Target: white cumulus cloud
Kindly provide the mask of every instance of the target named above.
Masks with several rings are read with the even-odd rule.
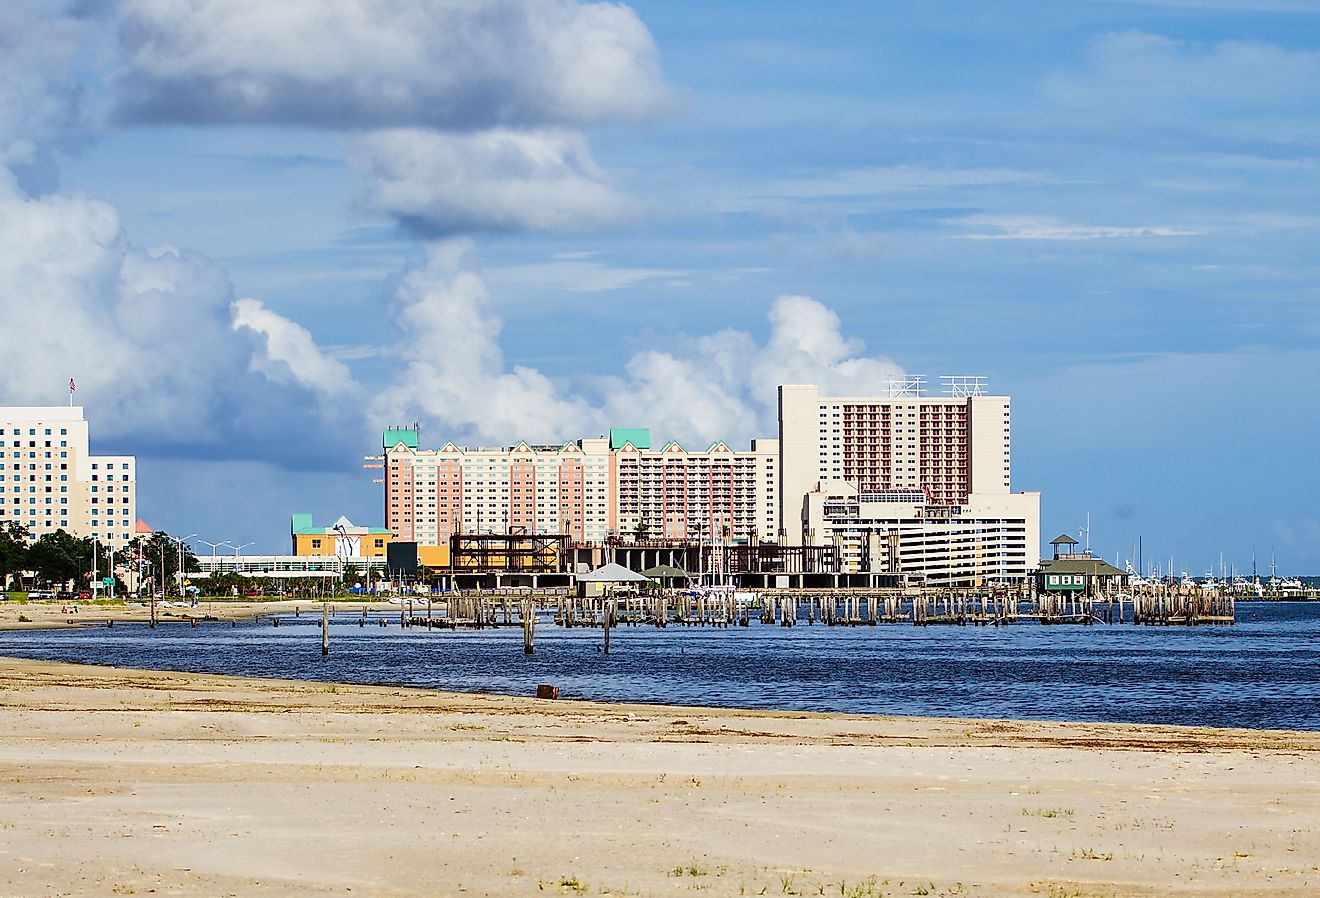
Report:
[[[58,404],[70,377],[76,379],[78,400],[96,420],[98,437],[157,451],[230,458],[278,453],[266,436],[274,429],[324,436],[336,433],[345,420],[336,407],[318,405],[317,394],[295,379],[282,384],[260,373],[281,362],[291,367],[299,361],[287,341],[270,343],[273,354],[233,329],[232,289],[225,272],[201,254],[168,246],[149,248],[134,245],[124,232],[112,206],[78,195],[27,196],[4,169],[0,171],[0,323],[10,354],[0,386],[0,403],[23,405]]]
[[[251,367],[273,380],[296,382],[317,392],[332,396],[355,393],[356,387],[348,368],[340,361],[321,351],[309,331],[295,322],[269,309],[257,299],[245,298],[233,303],[233,330],[245,329],[261,336],[264,352],[253,357]]]
[[[411,129],[393,129],[366,134],[353,141],[355,159],[364,172],[364,204],[372,210],[389,215],[416,232],[433,235],[466,232],[515,231],[563,232],[591,229],[618,221],[629,213],[632,203],[610,186],[603,171],[595,164],[585,139],[577,133],[558,130],[522,131],[502,129],[460,134]]]
[[[503,324],[490,308],[491,299],[484,283],[470,265],[471,243],[463,239],[431,246],[426,263],[406,275],[397,293],[396,323],[405,337],[396,350],[405,367],[381,399],[388,420],[410,420],[417,415],[452,429],[457,436],[480,440],[503,439],[515,433],[537,440],[557,439],[565,432],[576,433],[592,425],[596,416],[585,402],[562,397],[556,384],[534,368],[506,364],[498,338]]]
[[[513,124],[585,123],[649,117],[668,101],[653,38],[634,12],[622,4],[571,0],[279,0],[121,0],[119,7],[123,68],[113,82],[121,113],[128,118],[161,122],[254,122],[338,128],[408,126],[463,129]]]
[[[770,336],[763,344],[744,331],[729,329],[707,335],[675,335],[665,349],[644,349],[631,357],[620,374],[591,385],[550,378],[535,368],[507,362],[500,341],[502,323],[475,263],[469,240],[449,240],[430,247],[427,263],[406,275],[399,290],[395,321],[403,337],[392,353],[407,362],[378,405],[379,422],[421,419],[437,441],[509,442],[517,439],[556,442],[605,432],[610,426],[650,426],[658,437],[677,438],[699,445],[719,438],[734,442],[775,434],[776,384],[792,382],[819,384],[826,392],[864,394],[879,392],[903,370],[890,359],[866,354],[861,342],[845,335],[840,317],[822,303],[808,297],[787,295],[776,298],[769,308]]]

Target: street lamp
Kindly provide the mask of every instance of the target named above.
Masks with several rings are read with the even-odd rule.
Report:
[[[212,567],[211,572],[214,576],[215,570],[216,549],[221,545],[230,545],[229,541],[212,542],[202,539],[198,539],[198,542],[210,547],[212,552]]]
[[[345,525],[337,522],[332,528],[339,537],[336,541],[336,556],[339,562],[339,572],[341,585],[347,590],[346,575],[347,560],[351,551],[351,541]]]
[[[185,541],[197,537],[197,532],[184,537],[176,538],[177,550],[178,585],[180,592],[180,598],[185,597],[184,586],[184,558],[183,547]]]
[[[209,572],[209,578],[216,578],[216,552],[219,545],[228,545],[228,541],[212,542],[200,538],[199,542],[210,547],[212,552],[211,559],[211,564]],[[215,593],[213,580],[208,579],[208,587],[213,596]]]
[[[251,542],[239,545],[228,542],[222,543],[234,549],[234,573],[239,573],[240,561],[239,563],[240,552],[242,549],[255,544]]]

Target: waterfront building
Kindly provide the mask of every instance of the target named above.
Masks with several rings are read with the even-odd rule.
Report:
[[[945,377],[945,396],[926,395],[923,377],[908,377],[887,385],[888,395],[867,397],[822,397],[815,385],[784,385],[779,387],[779,418],[782,489],[780,525],[791,539],[799,518],[802,497],[822,481],[848,481],[864,494],[906,490],[921,493],[931,505],[962,505],[970,494],[1008,493],[1010,486],[1010,397],[985,395],[984,378]]]
[[[269,578],[279,580],[315,578],[326,580],[344,580],[350,573],[362,578],[369,570],[375,580],[388,574],[387,561],[384,556],[354,557],[331,557],[316,555],[219,555],[200,555],[196,557],[197,570],[188,575],[196,579],[235,574],[253,578]]]
[[[779,389],[781,499],[778,518],[783,540],[809,545],[838,545],[845,564],[859,565],[858,570],[889,570],[921,576],[934,585],[977,585],[992,580],[1021,580],[1039,564],[1039,493],[1011,493],[1011,399],[987,394],[983,377],[945,376],[942,395],[927,395],[924,377],[907,377],[887,385],[885,396],[822,397],[816,385],[782,385]]]
[[[824,481],[804,497],[802,525],[805,545],[836,546],[840,560],[840,573],[894,572],[911,575],[930,586],[977,587],[991,583],[1020,582],[1039,565],[1039,492],[970,494],[963,505],[932,505],[922,491],[898,490],[864,493],[846,481]]]
[[[654,451],[646,428],[617,428],[606,438],[585,438],[557,445],[536,445],[523,441],[503,448],[466,448],[449,441],[437,450],[419,449],[417,428],[389,428],[383,434],[386,527],[396,539],[427,545],[447,545],[452,535],[482,533],[564,534],[581,543],[602,543],[613,534],[679,539],[724,538],[744,540],[773,533],[777,445],[775,440],[756,440],[749,452],[736,452],[719,440],[700,452],[690,452],[672,440]]]
[[[416,542],[420,545],[448,545],[451,536],[458,533],[519,532],[534,534],[569,534],[575,541],[602,542],[614,525],[611,459],[608,440],[600,438],[547,446],[521,442],[506,448],[462,448],[451,441],[434,450],[420,449],[417,428],[390,428],[383,435],[386,526],[397,540]]]
[[[384,557],[387,553],[387,547],[392,538],[390,531],[382,527],[358,526],[342,515],[333,525],[324,526],[314,525],[310,514],[296,513],[291,518],[292,553],[297,556]]]
[[[136,531],[136,457],[91,455],[88,426],[80,406],[53,406],[49,407],[0,407],[0,442],[4,457],[0,458],[0,524],[13,521],[26,527],[33,538],[62,529],[76,537],[94,537],[116,550],[128,544]]]
[[[736,451],[720,440],[695,452],[672,440],[655,449],[647,428],[616,428],[605,436],[546,446],[522,442],[499,448],[462,448],[450,441],[434,451],[419,449],[417,427],[388,429],[384,434],[386,526],[396,540],[446,546],[454,535],[484,533],[563,534],[576,544],[601,544],[609,540],[709,541],[831,548],[844,573],[895,573],[917,575],[932,584],[969,585],[995,580],[1022,581],[1039,563],[1039,493],[1012,493],[1010,397],[989,395],[981,377],[944,377],[944,395],[926,395],[924,377],[908,377],[885,386],[884,396],[824,397],[815,385],[779,386],[779,439],[754,439],[749,451]]]
[[[771,439],[752,440],[750,451],[735,451],[722,441],[713,442],[703,451],[691,452],[673,440],[652,452],[648,429],[611,430],[611,450],[616,476],[617,531],[639,538],[751,541],[774,538],[776,519],[776,471],[778,464],[778,441]]]
[[[1067,534],[1061,534],[1049,543],[1053,550],[1053,559],[1043,562],[1035,573],[1037,592],[1061,594],[1073,594],[1093,597],[1099,594],[1112,595],[1127,585],[1129,578],[1128,573],[1095,556],[1088,550],[1079,550],[1077,541]]]

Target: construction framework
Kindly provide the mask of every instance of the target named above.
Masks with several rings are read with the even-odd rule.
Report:
[[[614,538],[607,541],[605,559],[638,570],[659,564],[669,564],[682,568],[694,576],[699,573],[764,574],[839,573],[841,564],[839,550],[835,545],[813,546],[788,546],[772,543],[724,545],[718,542],[656,539],[626,540]]]
[[[482,533],[478,534],[455,534],[450,537],[450,561],[451,573],[501,572],[534,574],[547,573],[561,573],[569,571],[571,538],[565,534]]]
[[[757,545],[737,545],[726,548],[730,573],[836,573],[840,571],[840,556],[836,546],[788,546],[770,543],[764,543]]]

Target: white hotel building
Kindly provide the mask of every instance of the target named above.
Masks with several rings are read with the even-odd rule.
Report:
[[[780,521],[784,542],[838,546],[849,572],[896,570],[922,577],[932,585],[976,586],[989,581],[1020,580],[1039,565],[1039,492],[1011,492],[1011,418],[1009,397],[987,395],[982,377],[945,377],[943,396],[927,396],[923,377],[911,377],[889,385],[888,395],[871,397],[822,397],[815,386],[784,385],[778,388],[782,490]]]
[[[88,426],[80,406],[0,407],[0,525],[13,521],[26,527],[33,538],[61,529],[77,537],[95,537],[115,549],[125,546],[134,535],[136,518],[136,464],[134,456],[92,456],[89,451]]]

